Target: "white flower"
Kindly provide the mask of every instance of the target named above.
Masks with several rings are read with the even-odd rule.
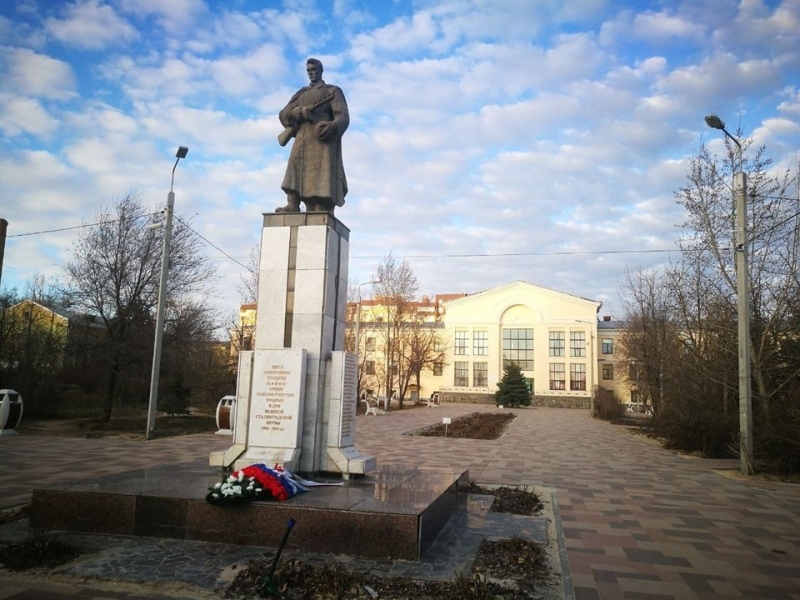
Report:
[[[240,470],[238,477],[238,481],[243,481],[244,477],[243,471],[242,473]]]
[[[237,481],[238,481],[237,478],[233,476],[229,476],[227,479],[227,483],[231,484]]]
[[[258,494],[259,493],[263,492],[263,489],[259,487],[260,488],[255,488],[255,490]]]
[[[220,482],[216,483],[214,487],[218,489],[219,488],[223,485],[221,484],[223,483]]]

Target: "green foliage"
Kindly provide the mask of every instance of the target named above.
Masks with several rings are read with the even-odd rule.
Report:
[[[529,406],[531,403],[531,396],[519,366],[512,362],[508,366],[504,368],[504,373],[502,378],[498,385],[498,389],[495,393],[495,401],[497,405],[510,406],[510,407]]]
[[[191,396],[191,389],[184,386],[182,380],[172,379],[165,384],[163,393],[160,404],[160,409],[164,412],[171,416],[180,415],[186,415],[190,414],[189,407]]]
[[[593,398],[593,416],[600,419],[613,421],[620,418],[624,415],[626,408],[617,397],[613,390],[597,389]]]

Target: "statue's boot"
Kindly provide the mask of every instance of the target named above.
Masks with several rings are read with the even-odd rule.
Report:
[[[276,208],[275,211],[277,213],[293,213],[300,212],[300,202],[299,198],[291,197],[287,197],[287,204],[284,206]]]

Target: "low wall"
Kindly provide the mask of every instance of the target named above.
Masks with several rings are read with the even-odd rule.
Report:
[[[585,397],[551,396],[540,396],[538,395],[533,397],[531,405],[539,407],[573,408],[584,409],[591,409],[591,398]]]
[[[441,403],[481,404],[487,404],[494,405],[495,403],[494,395],[489,393],[471,393],[467,392],[463,393],[455,392],[440,392],[439,394]]]
[[[591,409],[591,399],[586,397],[554,396],[545,396],[537,395],[532,398],[531,406],[540,407],[572,408],[585,409]],[[487,393],[451,392],[439,392],[441,403],[479,404],[484,404],[495,405],[495,400],[494,395]]]

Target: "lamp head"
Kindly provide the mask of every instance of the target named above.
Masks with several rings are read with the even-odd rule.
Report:
[[[178,159],[182,159],[186,157],[188,152],[188,147],[183,146],[179,146],[178,150],[177,151],[176,156]]]
[[[712,128],[721,130],[725,131],[725,124],[717,115],[712,113],[705,117],[705,121],[708,126]]]

